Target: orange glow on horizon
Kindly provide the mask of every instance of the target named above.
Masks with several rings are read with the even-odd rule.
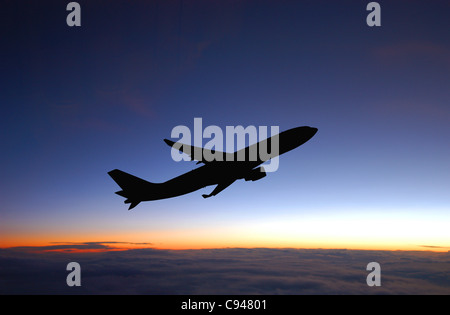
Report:
[[[376,250],[399,251],[422,251],[447,252],[450,248],[446,247],[419,245],[414,245],[386,244],[362,244],[364,243],[343,244],[336,242],[274,242],[270,243],[264,242],[209,242],[192,242],[176,240],[162,244],[158,244],[140,245],[129,242],[120,242],[113,244],[92,241],[66,242],[68,243],[60,242],[57,243],[53,242],[33,240],[33,242],[25,243],[21,242],[15,243],[11,241],[7,243],[3,242],[0,243],[0,248],[4,249],[13,248],[21,248],[29,252],[41,253],[46,252],[77,253],[96,253],[114,251],[123,251],[137,249],[178,250],[191,250],[214,249],[237,248],[262,248],[285,249],[289,248],[296,249],[337,249],[360,250]],[[106,245],[104,248],[89,248],[89,245],[84,248],[79,248],[79,245],[87,244],[89,243],[96,243]],[[58,248],[58,245],[67,245],[63,248]],[[56,248],[51,249],[52,245]]]
[[[429,216],[425,218],[410,216],[407,221],[401,216],[381,217],[351,214],[341,217],[299,217],[292,216],[270,220],[239,222],[232,225],[169,229],[150,230],[142,228],[129,228],[118,233],[115,229],[103,230],[48,230],[2,231],[0,235],[0,248],[25,247],[29,250],[45,251],[60,252],[91,252],[114,251],[144,248],[176,250],[197,249],[244,248],[288,248],[319,249],[381,250],[429,251],[444,252],[450,251],[450,239],[448,231],[448,220]]]

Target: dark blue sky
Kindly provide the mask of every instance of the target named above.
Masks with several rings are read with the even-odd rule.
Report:
[[[450,150],[447,139],[450,132],[450,31],[448,17],[450,6],[447,1],[380,1],[382,27],[366,26],[366,1],[80,1],[82,27],[67,27],[66,1],[6,1],[1,11],[2,46],[1,77],[1,198],[0,227],[11,241],[26,231],[38,238],[64,238],[64,231],[76,235],[100,235],[103,227],[107,236],[150,230],[176,231],[182,238],[184,229],[203,230],[225,228],[257,218],[262,223],[281,218],[290,222],[314,214],[318,222],[330,215],[345,219],[362,213],[378,221],[417,219],[433,222],[449,222]],[[121,198],[112,193],[118,189],[105,172],[117,168],[154,182],[164,181],[196,167],[191,162],[175,163],[163,141],[177,124],[193,127],[194,116],[203,118],[203,125],[279,126],[281,130],[307,125],[319,128],[317,135],[301,148],[281,157],[279,171],[256,183],[237,183],[211,200],[203,200],[199,194],[209,192],[213,187],[177,199],[141,204],[132,216],[126,211]],[[449,243],[449,232],[424,241]],[[285,236],[289,245],[298,244],[283,234],[276,245],[281,247]],[[300,247],[304,240],[296,238]]]

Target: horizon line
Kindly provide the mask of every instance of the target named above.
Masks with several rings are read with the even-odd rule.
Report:
[[[354,248],[344,247],[298,247],[288,246],[284,247],[278,246],[227,246],[205,247],[172,247],[150,246],[141,246],[144,245],[154,245],[154,244],[144,242],[140,243],[112,241],[98,242],[91,242],[51,242],[47,245],[29,245],[0,247],[0,250],[15,250],[23,252],[44,253],[52,252],[53,253],[95,253],[117,251],[126,251],[144,249],[167,251],[190,251],[213,250],[240,249],[262,249],[285,250],[337,250],[360,251],[413,252],[423,252],[446,253],[450,253],[450,247],[427,245],[413,245],[420,248],[415,249],[389,248],[378,247],[376,248],[372,247],[366,248],[358,247]],[[138,245],[136,246],[113,246],[104,244],[119,244]]]

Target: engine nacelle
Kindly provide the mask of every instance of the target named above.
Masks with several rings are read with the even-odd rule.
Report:
[[[266,176],[266,173],[264,167],[259,167],[257,168],[252,170],[243,178],[247,181],[255,181],[260,179]]]

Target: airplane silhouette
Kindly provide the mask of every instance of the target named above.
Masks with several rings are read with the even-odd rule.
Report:
[[[201,195],[206,198],[216,195],[240,178],[249,181],[255,181],[267,176],[264,167],[259,165],[272,158],[287,152],[305,143],[315,135],[318,129],[312,127],[302,126],[285,131],[233,153],[220,152],[192,146],[164,139],[166,144],[187,154],[194,160],[205,165],[162,183],[152,183],[117,169],[107,172],[122,189],[115,193],[127,199],[123,202],[130,205],[128,211],[135,207],[141,202],[170,198],[186,194],[211,185],[218,185],[209,195]],[[263,157],[252,153],[259,152],[260,148],[271,148],[271,141],[279,141],[278,152],[270,152]],[[217,157],[212,161],[204,157],[213,156]]]

